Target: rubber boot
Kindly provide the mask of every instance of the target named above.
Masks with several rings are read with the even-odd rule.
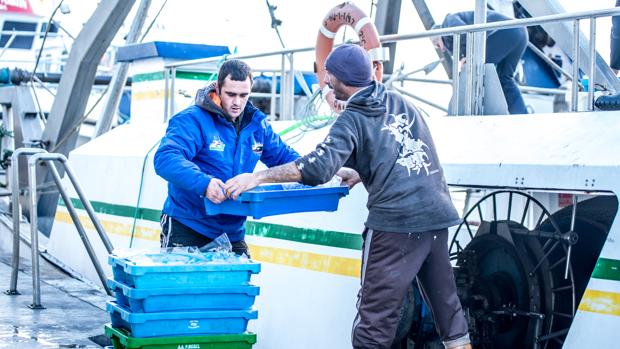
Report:
[[[600,110],[608,111],[613,110],[620,110],[620,93],[616,94],[603,96],[598,97],[595,102],[595,106]]]

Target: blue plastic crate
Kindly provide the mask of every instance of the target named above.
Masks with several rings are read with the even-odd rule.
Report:
[[[205,198],[205,208],[208,215],[226,214],[242,216],[251,216],[256,219],[268,216],[282,214],[302,212],[325,211],[336,211],[338,207],[339,199],[349,194],[349,188],[346,186],[330,187],[315,187],[298,184],[275,184],[271,185],[260,186],[252,190],[243,193],[235,200],[230,199],[218,204],[213,203],[209,199]]]
[[[204,311],[165,312],[147,313],[133,313],[113,302],[107,302],[106,309],[110,314],[112,326],[126,329],[131,332],[131,336],[140,338],[149,337],[175,336],[219,334],[232,334],[246,332],[248,321],[257,318],[257,311],[253,309],[244,310]]]
[[[202,264],[170,265],[139,265],[129,260],[111,254],[107,260],[112,267],[114,280],[137,289],[152,288],[178,288],[248,285],[252,274],[260,273],[260,264],[252,261],[238,264]]]
[[[259,287],[250,285],[215,287],[158,288],[154,289],[137,289],[108,278],[107,284],[115,294],[117,304],[135,313],[150,312],[201,310],[241,310],[250,308],[254,304],[255,298],[259,293]]]

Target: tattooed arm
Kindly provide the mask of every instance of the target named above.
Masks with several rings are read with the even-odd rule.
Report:
[[[268,183],[293,182],[298,182],[302,180],[301,173],[294,162],[291,162],[286,164],[274,167],[254,173],[247,173],[241,174],[227,181],[225,185],[226,189],[226,195],[230,198],[235,199],[242,193],[252,189],[261,184]]]
[[[353,170],[346,171],[341,169],[350,157],[356,146],[357,138],[357,133],[353,125],[354,118],[345,110],[332,126],[328,135],[323,142],[318,145],[314,151],[290,163],[250,174],[250,173],[241,174],[227,181],[225,185],[226,195],[230,198],[235,199],[242,193],[252,189],[261,184],[268,183],[291,182],[300,182],[311,185],[319,185],[327,182],[336,174],[340,175],[345,183],[351,187],[360,182],[359,175]]]
[[[303,179],[300,171],[295,163],[292,162],[287,164],[278,166],[254,173],[247,173],[241,174],[227,181],[225,185],[227,198],[228,197],[236,200],[239,195],[244,192],[252,189],[261,184],[268,183],[295,182],[299,182]],[[343,167],[336,174],[342,178],[342,183],[347,185],[351,188],[361,181],[359,175],[355,170]]]

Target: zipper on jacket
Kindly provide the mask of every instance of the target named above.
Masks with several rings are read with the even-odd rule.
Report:
[[[236,132],[236,136],[234,154],[233,173],[231,178],[239,174],[240,172],[240,167],[239,169],[241,157],[240,155],[238,160],[237,157],[237,151],[239,144],[240,137],[242,132],[250,126],[254,121],[254,114],[252,114],[250,121],[245,125],[240,127],[237,133],[237,129],[234,125],[232,125]]]

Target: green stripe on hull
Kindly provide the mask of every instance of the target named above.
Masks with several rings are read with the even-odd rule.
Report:
[[[246,224],[246,234],[254,236],[273,238],[298,242],[307,243],[318,245],[342,248],[357,250],[361,250],[362,244],[362,238],[361,234],[354,234],[316,229],[294,227],[255,221],[248,221]]]
[[[133,218],[136,213],[135,207],[129,206],[109,204],[107,203],[95,201],[91,201],[91,204],[95,212],[105,214]],[[139,208],[137,214],[137,218],[143,220],[158,222],[160,221],[161,211],[152,209],[143,208]],[[72,197],[71,202],[75,208],[84,210],[84,208],[80,200],[73,198]],[[60,200],[58,205],[65,206],[64,201]]]
[[[204,73],[190,72],[176,71],[176,78],[190,80],[204,80],[208,81],[210,80],[214,80],[218,77],[216,73]],[[132,82],[136,82],[155,81],[164,79],[164,72],[152,72],[154,73],[149,73],[135,74],[132,78]]]
[[[592,274],[592,278],[620,281],[620,260],[609,259],[605,258],[599,258]]]
[[[318,245],[357,250],[361,250],[362,242],[362,238],[360,234],[356,234],[308,228],[303,228],[253,221],[248,221],[246,224],[246,235],[271,238]],[[124,217],[133,218],[136,213],[135,207],[123,205],[110,204],[105,202],[91,201],[94,210],[98,213]],[[143,220],[156,222],[160,222],[161,211],[159,210],[144,208],[139,208],[137,214],[137,218]],[[76,209],[85,209],[78,199],[72,198],[71,202]],[[59,200],[59,206],[65,206],[63,201]]]

